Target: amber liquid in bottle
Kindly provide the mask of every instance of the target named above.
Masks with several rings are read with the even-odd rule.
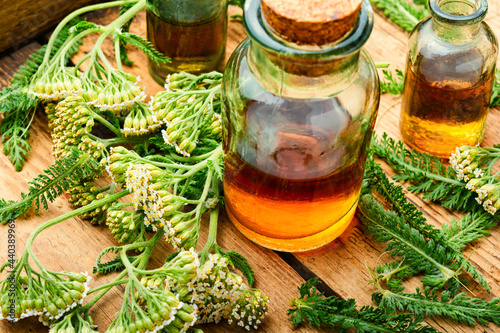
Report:
[[[477,145],[483,140],[486,119],[489,107],[493,78],[486,80],[482,77],[478,77],[476,68],[480,68],[483,61],[482,56],[476,55],[474,51],[469,54],[462,55],[455,59],[464,63],[462,74],[458,70],[456,75],[461,78],[453,80],[438,77],[439,69],[432,66],[438,66],[441,61],[427,62],[435,64],[426,66],[422,63],[415,74],[409,63],[405,81],[404,94],[401,113],[401,130],[405,143],[411,147],[444,158],[448,158],[455,148],[464,145]],[[453,61],[447,60],[446,64],[453,65]]]
[[[178,22],[167,22],[162,20],[148,9],[147,14],[147,28],[148,40],[151,41],[158,51],[171,58],[171,63],[162,64],[164,63],[157,64],[153,61],[149,60],[149,70],[151,75],[158,83],[163,84],[168,74],[184,71],[196,74],[222,69],[224,63],[225,55],[227,27],[227,16],[224,11],[218,16],[207,21],[188,24],[181,24]]]
[[[324,107],[331,107],[331,100],[307,102],[281,98],[282,111],[271,119],[273,104],[252,101],[248,104],[245,114],[248,124],[247,133],[257,138],[257,147],[238,148],[238,152],[225,147],[226,156],[225,160],[224,189],[226,196],[226,209],[233,222],[247,237],[260,244],[270,248],[289,251],[298,251],[310,249],[312,244],[325,243],[341,234],[348,226],[354,214],[362,181],[365,159],[357,158],[346,165],[344,159],[346,152],[336,150],[331,146],[351,120],[344,110],[332,110],[324,116]],[[337,122],[337,131],[327,131],[320,126],[322,122]],[[269,108],[269,113],[262,112],[262,108]],[[311,126],[313,121],[318,126]],[[305,111],[310,117],[304,116]]]

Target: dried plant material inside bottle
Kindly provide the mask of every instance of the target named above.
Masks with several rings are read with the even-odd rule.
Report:
[[[362,181],[365,159],[347,159],[348,152],[331,148],[341,137],[343,132],[351,123],[351,117],[342,107],[336,98],[330,99],[307,100],[278,97],[270,95],[263,99],[249,102],[245,111],[248,126],[247,135],[257,138],[257,145],[249,145],[236,153],[232,151],[226,156],[224,184],[225,194],[227,198],[226,207],[229,215],[236,226],[255,241],[275,249],[307,250],[311,244],[317,244],[339,235],[346,229],[354,214]]]
[[[171,58],[171,63],[157,64],[149,59],[149,70],[151,75],[158,83],[163,84],[168,74],[184,71],[196,74],[217,70],[221,70],[224,63],[227,34],[227,15],[225,10],[218,15],[207,20],[187,23],[169,21],[165,21],[150,11],[147,11],[147,26],[148,38],[159,51]]]
[[[458,146],[479,144],[483,140],[493,81],[493,76],[480,76],[481,70],[484,64],[484,58],[478,50],[470,50],[464,53],[439,57],[433,56],[421,61],[416,74],[410,63],[408,64],[403,97],[401,119],[401,131],[406,144],[413,148],[427,152],[440,157],[447,158]]]

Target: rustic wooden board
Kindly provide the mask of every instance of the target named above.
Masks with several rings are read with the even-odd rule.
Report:
[[[364,232],[357,218],[339,239],[319,250],[294,255],[301,267],[295,263],[291,267],[274,252],[258,247],[243,237],[228,220],[226,213],[221,213],[218,244],[227,249],[236,249],[248,258],[256,273],[256,287],[262,289],[271,299],[269,315],[259,332],[291,332],[292,328],[286,317],[289,299],[297,296],[296,287],[305,280],[292,268],[297,269],[302,274],[308,270],[326,282],[333,292],[344,298],[356,298],[359,304],[371,304],[370,295],[374,290],[373,286],[368,284],[369,278],[365,265],[372,267],[379,261],[387,261],[387,255],[383,256],[383,245],[374,242]],[[35,254],[51,270],[90,271],[100,250],[115,243],[112,236],[103,226],[95,227],[75,217],[41,234],[34,243]],[[18,199],[21,191],[26,191],[29,181],[53,161],[50,139],[43,112],[39,112],[34,122],[31,143],[33,148],[27,164],[21,172],[17,174],[5,156],[0,156],[0,185],[2,199]],[[376,14],[375,29],[366,47],[375,61],[390,61],[393,68],[403,68],[406,55],[406,33],[381,16]],[[500,259],[494,244],[500,244],[500,231],[497,227],[490,236],[473,244],[476,250],[471,260],[490,283],[493,293],[487,296],[473,283],[467,286],[478,296],[487,299],[500,295]],[[37,215],[31,210],[27,216],[17,220],[16,226],[18,255],[20,255],[25,241],[32,230],[41,223],[71,210],[66,198],[61,197],[50,206],[50,210]],[[377,132],[387,131],[392,137],[400,138],[398,129],[399,115],[399,97],[384,95],[382,99],[377,127]],[[92,313],[102,333],[120,308],[123,288],[117,286],[97,304]],[[0,60],[0,86],[5,86],[16,68],[39,44],[33,43]],[[128,71],[141,76],[141,83],[147,86],[147,93],[151,95],[163,89],[148,76],[146,65],[146,56],[130,47],[129,57],[136,62]],[[429,222],[438,225],[449,222],[450,216],[456,215],[440,207],[423,202],[419,197],[409,194],[410,199],[425,211]],[[431,325],[445,332],[496,332],[500,330],[498,326],[472,328],[454,323],[448,320],[428,320]],[[14,333],[47,331],[35,318],[12,325],[0,321],[0,331]],[[494,109],[489,116],[485,145],[491,145],[500,141],[499,127],[500,112]],[[228,40],[228,55],[246,35],[241,25],[231,22]],[[500,36],[500,18],[499,5],[491,1],[488,22]],[[92,20],[102,24],[108,23],[116,17],[116,10],[102,10],[92,15]],[[163,241],[153,257],[152,266],[158,266],[172,249]],[[145,14],[141,12],[131,28],[135,32],[145,36]],[[203,326],[206,332],[233,332],[237,328],[224,324]],[[0,262],[6,259],[6,228],[0,228]],[[96,36],[90,36],[75,57],[75,62],[88,53]],[[97,277],[92,283],[94,287],[111,280],[112,276]],[[111,43],[104,46],[105,54],[112,58]],[[301,332],[312,332],[317,331],[308,327],[295,330]],[[201,245],[207,236],[206,226],[202,231]],[[417,287],[418,281],[411,280],[409,285]],[[231,12],[238,11],[231,7]]]
[[[8,0],[0,0],[0,17],[2,17],[2,23],[0,26],[0,52],[10,48],[17,48],[21,45],[45,32],[50,28],[54,26],[72,11],[89,4],[100,2],[97,0],[74,0],[70,1],[64,0],[41,0],[37,1],[23,0],[10,1]]]

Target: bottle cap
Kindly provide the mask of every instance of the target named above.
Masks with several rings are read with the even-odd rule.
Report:
[[[361,8],[362,0],[261,0],[262,12],[266,21],[274,31],[278,35],[285,40],[299,44],[314,45],[324,45],[333,43],[339,40],[354,27]]]

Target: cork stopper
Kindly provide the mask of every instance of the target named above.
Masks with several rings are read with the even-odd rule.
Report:
[[[299,44],[314,45],[322,45],[334,43],[339,40],[348,32],[353,28],[358,17],[361,6],[363,0],[261,0],[262,11],[265,19],[272,29],[285,40]]]

